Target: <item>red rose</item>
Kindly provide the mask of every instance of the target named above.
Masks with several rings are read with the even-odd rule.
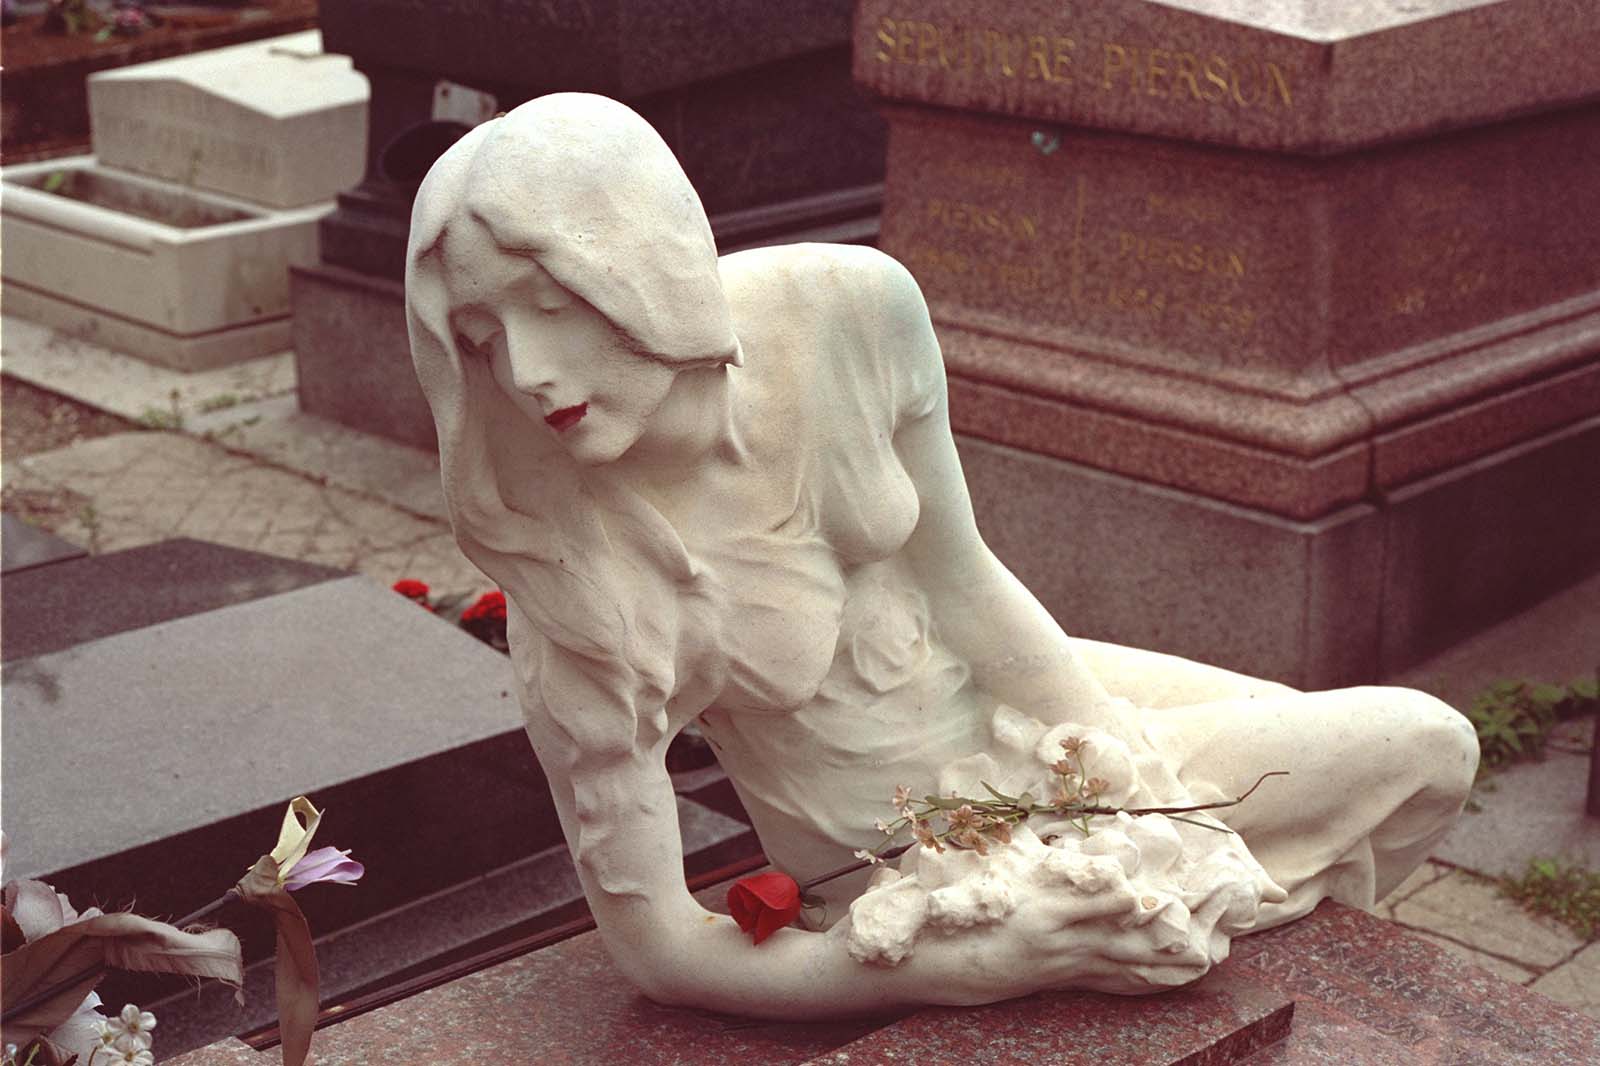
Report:
[[[430,590],[428,585],[421,581],[407,578],[396,581],[392,587],[393,591],[414,601],[426,605]]]
[[[754,944],[759,944],[779,929],[791,923],[802,909],[800,890],[794,879],[780,872],[765,872],[741,878],[730,887],[727,899],[730,912],[742,931],[753,936]]]
[[[501,622],[506,621],[506,602],[503,592],[497,589],[485,593],[462,613],[462,621],[466,622],[484,619]]]

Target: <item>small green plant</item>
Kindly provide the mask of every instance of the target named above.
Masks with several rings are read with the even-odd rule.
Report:
[[[1519,877],[1501,878],[1500,894],[1517,902],[1527,910],[1559,920],[1587,941],[1600,938],[1600,874],[1589,870],[1581,864],[1557,858],[1536,858],[1529,861],[1527,870]]]
[[[178,430],[183,427],[184,417],[180,406],[181,394],[178,389],[173,389],[169,394],[169,407],[165,410],[154,407],[144,407],[137,420],[138,424],[147,429],[156,430]]]
[[[1477,697],[1465,714],[1475,728],[1480,746],[1482,771],[1492,771],[1513,762],[1542,758],[1551,731],[1558,722],[1600,710],[1600,682],[1595,677],[1575,680],[1570,685],[1534,684],[1520,680],[1503,680],[1495,683]]]
[[[104,22],[103,16],[89,7],[87,0],[48,0],[42,26],[45,31],[51,33],[74,35],[96,28]]]
[[[152,430],[173,430],[180,429],[184,423],[180,412],[151,407],[147,407],[140,414],[137,421],[141,427]]]
[[[88,542],[86,546],[92,554],[98,552],[102,528],[99,513],[91,502],[85,502],[78,511],[77,518],[84,529]]]

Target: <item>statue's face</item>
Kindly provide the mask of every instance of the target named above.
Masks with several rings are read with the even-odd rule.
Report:
[[[529,257],[506,254],[493,243],[486,230],[474,223],[451,232],[448,280],[452,311],[451,323],[464,358],[482,358],[489,363],[497,384],[514,405],[545,429],[579,462],[589,466],[617,460],[637,442],[672,387],[676,371],[665,362],[637,352],[628,338],[584,300],[564,288]]]

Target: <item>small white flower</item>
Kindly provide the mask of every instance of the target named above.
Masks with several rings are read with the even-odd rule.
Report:
[[[148,1050],[153,1042],[150,1032],[158,1023],[152,1012],[142,1011],[136,1004],[125,1004],[118,1018],[110,1020],[106,1028],[114,1034],[113,1039],[119,1049],[130,1055],[139,1050]]]
[[[865,849],[857,849],[853,854],[856,859],[867,862],[871,865],[876,865],[881,864],[884,860],[879,856]]]
[[[142,1048],[120,1048],[112,1050],[110,1059],[102,1060],[97,1057],[95,1061],[95,1066],[99,1066],[103,1060],[107,1066],[154,1066],[155,1060],[151,1049]]]
[[[896,833],[895,828],[886,823],[883,819],[879,818],[874,820],[874,828],[885,835],[892,836]]]

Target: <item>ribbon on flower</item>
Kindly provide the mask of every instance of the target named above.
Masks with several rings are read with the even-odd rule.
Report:
[[[285,884],[295,866],[304,859],[322,816],[305,796],[296,797],[286,810],[277,845],[269,854],[261,856],[235,887],[243,901],[266,910],[272,917],[275,929],[275,981],[284,1066],[301,1066],[307,1058],[319,1008],[319,975],[309,924]]]

